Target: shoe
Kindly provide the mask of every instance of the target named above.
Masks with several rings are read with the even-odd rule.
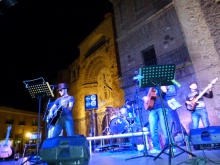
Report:
[[[176,151],[175,147],[174,149],[173,147],[173,153],[177,152]],[[169,154],[170,150],[171,149],[167,149],[167,153]]]
[[[153,149],[149,151],[151,152],[149,153],[154,154],[158,154],[162,151],[161,150]]]

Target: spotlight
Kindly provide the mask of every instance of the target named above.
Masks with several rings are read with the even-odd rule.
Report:
[[[16,0],[2,0],[4,4],[5,4],[7,8],[8,8],[12,7],[18,3]],[[0,1],[1,1],[1,0],[0,0]]]

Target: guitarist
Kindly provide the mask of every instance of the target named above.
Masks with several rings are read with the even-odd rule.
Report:
[[[209,89],[209,91],[203,94],[203,96],[199,98],[197,102],[194,103],[193,100],[199,95],[201,91],[198,90],[198,84],[196,82],[192,82],[189,86],[189,87],[191,91],[188,95],[186,99],[186,105],[194,104],[194,108],[189,110],[193,113],[191,113],[192,123],[192,128],[194,129],[198,129],[200,118],[202,122],[204,127],[206,127],[210,126],[210,124],[207,111],[206,108],[205,102],[204,101],[204,97],[209,98],[213,98],[212,85],[212,83],[210,83],[208,87]]]
[[[145,110],[149,110],[149,115],[148,119],[150,128],[150,132],[152,140],[153,146],[154,148],[149,152],[152,154],[158,154],[162,151],[161,148],[159,140],[159,128],[158,130],[159,123],[160,121],[160,124],[161,128],[166,140],[166,144],[169,144],[168,138],[168,134],[166,128],[165,119],[163,113],[163,107],[165,111],[167,116],[167,119],[170,118],[169,110],[166,97],[167,87],[165,86],[161,86],[159,91],[159,87],[151,87],[146,89],[146,96],[143,97],[144,104]],[[173,152],[177,151],[176,150],[173,146]],[[163,98],[160,98],[160,91],[161,93],[161,97]],[[162,103],[161,101],[162,99]]]
[[[48,117],[50,118],[54,118],[52,117],[56,115],[59,114],[55,112],[61,112],[60,116],[54,126],[54,131],[53,129],[52,137],[56,137],[60,135],[63,129],[65,129],[67,133],[67,136],[73,136],[74,134],[74,124],[72,115],[72,111],[74,104],[74,97],[69,95],[68,93],[68,89],[69,89],[66,83],[61,83],[57,85],[59,86],[58,87],[57,91],[59,92],[60,96],[55,100],[54,104],[49,111]]]

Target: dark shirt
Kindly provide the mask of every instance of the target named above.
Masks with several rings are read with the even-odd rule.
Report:
[[[213,98],[213,92],[211,91],[208,92],[210,93],[203,93],[205,94],[201,97],[199,99],[196,103],[197,103],[195,108],[197,109],[204,108],[205,108],[205,106],[204,97],[209,98]],[[198,91],[191,92],[189,93],[186,99],[188,101],[190,101],[197,97],[200,93],[202,91],[196,90]]]

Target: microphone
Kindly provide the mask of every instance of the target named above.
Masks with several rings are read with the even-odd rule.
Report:
[[[50,85],[51,88],[57,88],[59,86],[57,85]]]

